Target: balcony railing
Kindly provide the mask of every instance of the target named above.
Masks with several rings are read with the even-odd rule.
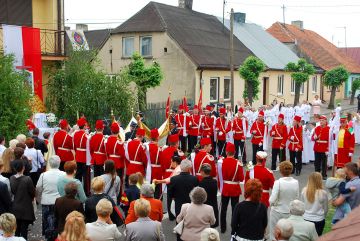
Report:
[[[64,31],[45,29],[40,29],[40,39],[41,53],[43,56],[47,56],[62,57],[66,55],[65,50],[65,44],[66,32]],[[0,53],[3,53],[3,31],[1,25],[0,28]]]

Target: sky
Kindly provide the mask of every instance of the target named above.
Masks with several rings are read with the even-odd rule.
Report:
[[[318,33],[334,44],[339,47],[360,47],[360,0],[255,0],[226,0],[225,9],[225,18],[229,18],[232,7],[235,12],[246,12],[246,22],[255,23],[265,28],[270,27],[274,22],[278,21],[283,22],[283,10],[282,6],[285,6],[285,22],[290,24],[294,20],[302,20],[304,23],[304,28],[312,30]],[[88,24],[90,30],[96,29],[113,28],[125,21],[137,12],[147,4],[150,0],[65,0],[65,25],[75,29],[75,23],[82,23]],[[193,10],[217,16],[223,16],[223,0],[193,0]],[[178,5],[178,0],[155,0],[158,2],[176,6]]]

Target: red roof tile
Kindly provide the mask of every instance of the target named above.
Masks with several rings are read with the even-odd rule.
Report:
[[[350,57],[360,65],[360,47],[350,47],[346,48],[340,48],[342,52],[346,54],[349,58]]]
[[[304,29],[302,30],[295,26],[294,25],[284,24],[277,22],[267,29],[267,31],[280,41],[284,43],[295,43],[300,51],[312,61],[316,65],[320,67],[325,70],[329,70],[340,65],[344,65],[350,73],[360,73],[360,64],[356,63],[354,60],[347,56],[339,49],[334,45],[318,34],[313,31]]]

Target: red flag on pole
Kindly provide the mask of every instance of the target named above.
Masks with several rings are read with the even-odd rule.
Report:
[[[183,103],[184,111],[187,112],[190,110],[188,108],[186,96],[184,96],[183,99]]]
[[[200,88],[200,94],[198,102],[199,113],[201,114],[202,112],[202,85]]]
[[[166,114],[166,119],[170,118],[169,117],[170,109],[170,97],[171,93],[169,91],[169,94],[166,105],[166,109],[165,112],[166,110],[165,116]]]

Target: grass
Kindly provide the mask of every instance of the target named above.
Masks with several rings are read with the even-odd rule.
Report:
[[[332,222],[332,218],[335,212],[335,208],[329,203],[329,210],[328,212],[325,220],[326,220],[325,226],[323,232],[323,234],[330,232],[332,227],[331,220]]]

